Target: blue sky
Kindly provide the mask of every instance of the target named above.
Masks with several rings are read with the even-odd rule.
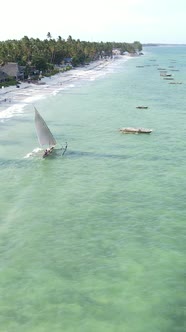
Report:
[[[20,39],[25,36],[42,39],[46,38],[48,31],[56,39],[60,36],[65,39],[70,35],[75,39],[91,41],[101,41],[132,42],[137,40],[143,43],[153,42],[156,43],[186,43],[186,21],[185,17],[186,11],[186,0],[95,0],[91,1],[85,0],[73,0],[69,1],[53,0],[49,2],[46,0],[30,0],[29,2],[25,0],[8,0],[2,2],[1,6],[0,29],[0,40],[15,39]]]

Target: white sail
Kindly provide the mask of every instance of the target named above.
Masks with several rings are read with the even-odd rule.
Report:
[[[44,120],[39,113],[35,107],[35,123],[36,131],[39,143],[42,146],[53,147],[57,144],[55,139],[52,134],[45,122]]]

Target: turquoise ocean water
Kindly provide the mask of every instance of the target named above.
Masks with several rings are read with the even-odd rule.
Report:
[[[0,104],[0,188],[1,192],[0,209],[0,332],[181,332],[186,330],[185,265],[186,179],[185,175],[186,109],[185,103],[186,87],[186,47],[155,47],[144,49],[144,56],[128,60],[115,60],[100,71],[96,69],[90,72],[75,71],[79,76],[61,90],[48,88],[49,93],[33,88],[31,98],[26,89],[22,92],[29,97],[25,106],[21,102],[17,106]],[[57,155],[52,158],[42,159],[37,154],[28,156],[38,145],[34,124],[34,115],[32,103],[36,106],[59,142],[68,142],[68,150],[64,156]],[[153,128],[151,135],[126,135],[119,132],[120,127],[133,127]],[[164,80],[158,68],[164,68],[173,75],[175,81],[183,84],[170,84],[171,80]],[[135,109],[139,105],[149,106],[147,110]]]

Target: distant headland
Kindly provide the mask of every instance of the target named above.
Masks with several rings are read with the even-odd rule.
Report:
[[[143,47],[150,46],[165,46],[170,47],[173,46],[171,47],[182,46],[186,46],[186,44],[182,44],[172,43],[143,43],[142,45]]]

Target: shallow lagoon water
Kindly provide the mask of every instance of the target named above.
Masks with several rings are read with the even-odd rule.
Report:
[[[184,100],[186,81],[186,68],[185,47],[170,48],[156,47],[145,49],[144,56],[126,61],[117,60],[100,71],[93,72],[73,82],[63,90],[53,91],[37,99],[38,93],[33,91],[34,104],[43,116],[59,143],[68,142],[68,149],[64,157],[58,155],[44,160],[39,157],[24,158],[38,146],[33,119],[33,106],[29,102],[17,113],[0,123],[0,168],[1,192],[0,213],[1,217],[0,232],[1,271],[0,276],[0,325],[3,332],[47,332],[52,331],[75,332],[124,332],[178,332],[185,331],[185,218],[186,214],[185,199],[185,121],[186,113]],[[174,65],[179,71],[174,73],[174,81],[183,81],[182,85],[172,85],[160,77],[158,67]],[[130,126],[153,128],[151,135],[122,135],[117,129]],[[135,109],[139,105],[150,106],[147,110]]]

